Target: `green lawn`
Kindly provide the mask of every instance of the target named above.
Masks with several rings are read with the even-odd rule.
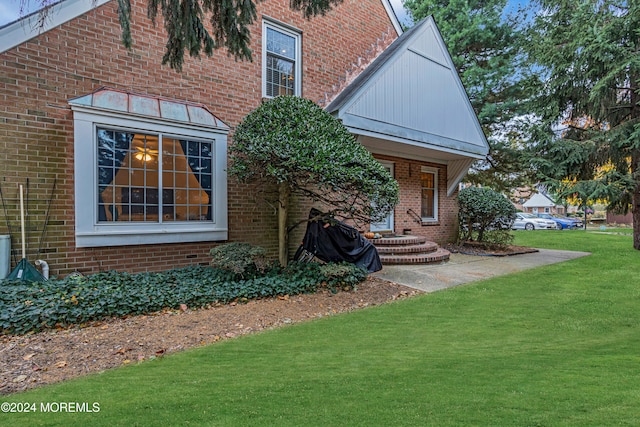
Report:
[[[36,403],[39,411],[41,402],[98,402],[101,410],[96,413],[0,413],[2,425],[171,426],[175,425],[288,426],[561,426],[640,426],[640,252],[633,250],[631,236],[576,232],[516,232],[516,244],[593,252],[591,256],[476,283],[381,306],[228,341],[21,394],[1,397],[0,401]]]

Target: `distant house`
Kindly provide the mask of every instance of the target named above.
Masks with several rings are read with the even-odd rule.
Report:
[[[564,206],[556,204],[551,198],[544,194],[540,193],[535,193],[530,199],[526,201],[522,204],[524,212],[533,213],[533,214],[542,213],[547,213],[565,215],[566,213]]]
[[[0,225],[0,235],[13,231],[13,249],[19,247],[18,185],[29,179],[28,258],[42,257],[49,263],[51,274],[61,276],[74,272],[91,273],[105,270],[156,271],[179,266],[209,263],[209,248],[226,241],[241,241],[263,246],[273,255],[277,250],[277,215],[262,193],[227,178],[227,147],[239,122],[264,100],[283,94],[312,99],[344,123],[362,144],[391,172],[400,185],[400,203],[384,222],[366,225],[369,229],[402,233],[404,229],[435,242],[445,242],[456,233],[456,188],[473,162],[486,156],[489,147],[435,22],[430,17],[404,33],[387,0],[343,1],[327,14],[309,20],[289,8],[290,0],[257,1],[257,22],[251,27],[253,62],[237,62],[222,49],[210,57],[186,58],[181,74],[161,64],[166,41],[162,25],[154,26],[146,15],[146,2],[132,2],[133,49],[122,47],[116,0],[62,0],[52,6],[46,27],[39,29],[34,14],[0,28],[0,177],[7,208]],[[311,202],[301,200],[291,215],[292,224],[307,217]],[[290,240],[293,249],[301,239],[305,228],[300,226]]]

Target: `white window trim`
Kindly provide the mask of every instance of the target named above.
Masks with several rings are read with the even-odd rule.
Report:
[[[102,110],[94,107],[72,106],[74,113],[74,159],[76,247],[93,247],[150,244],[228,240],[227,200],[227,131],[204,126]],[[168,223],[98,223],[97,138],[96,127],[155,133],[184,138],[212,141],[214,153],[213,202],[212,221],[200,222]]]
[[[439,215],[439,208],[438,210],[439,202],[439,185],[438,181],[439,169],[431,167],[423,166],[422,165],[421,172],[434,173],[434,217],[422,217],[422,223],[428,223],[437,222]],[[423,187],[421,185],[421,193]]]
[[[270,20],[264,19],[262,25],[262,94],[263,98],[274,98],[267,95],[267,27],[295,38],[295,60],[294,67],[295,71],[294,92],[294,96],[301,96],[302,90],[302,65],[301,32]]]
[[[373,232],[384,231],[393,231],[395,228],[395,209],[392,209],[385,221],[383,221],[376,223],[370,223],[370,227],[369,230]],[[395,173],[394,171],[395,165],[393,162],[381,160],[377,160],[383,167],[388,168],[390,173],[392,177],[395,177]],[[390,227],[384,227],[388,221]]]

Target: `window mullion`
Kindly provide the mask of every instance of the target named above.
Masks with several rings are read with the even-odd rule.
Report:
[[[163,203],[164,196],[163,185],[163,134],[158,134],[158,169],[157,173],[158,177],[157,179],[158,193],[158,221],[160,224],[163,223],[163,211],[164,213]]]

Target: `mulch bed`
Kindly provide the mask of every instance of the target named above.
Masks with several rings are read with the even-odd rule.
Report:
[[[324,289],[315,294],[276,297],[250,301],[243,304],[214,305],[204,309],[193,310],[185,306],[180,310],[169,310],[145,315],[111,319],[66,329],[52,330],[18,336],[12,335],[0,335],[0,395],[18,392],[88,374],[161,357],[167,354],[220,341],[287,325],[365,308],[422,294],[417,290],[371,276],[353,291],[332,293]]]
[[[466,242],[458,244],[446,244],[442,247],[453,253],[458,253],[466,255],[483,256],[496,256],[500,257],[518,255],[538,252],[538,249],[521,246],[509,245],[495,245],[478,242]]]

